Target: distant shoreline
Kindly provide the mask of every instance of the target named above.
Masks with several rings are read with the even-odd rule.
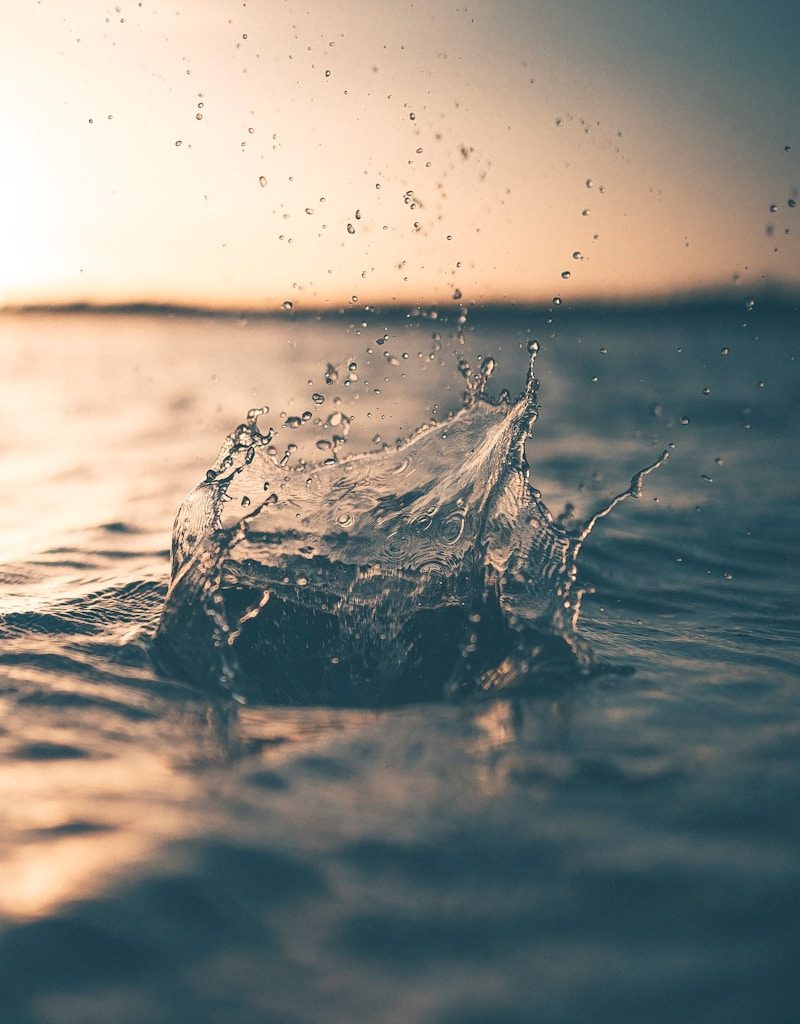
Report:
[[[359,316],[396,315],[430,316],[433,311],[443,316],[465,308],[471,315],[484,313],[499,316],[513,314],[541,314],[547,312],[591,313],[596,315],[666,310],[744,307],[752,300],[758,306],[782,307],[800,312],[800,292],[788,289],[772,288],[756,291],[723,289],[688,292],[626,300],[589,299],[575,302],[562,298],[560,304],[549,301],[517,301],[476,303],[452,301],[420,304],[393,302],[371,305],[323,306],[298,303],[292,309],[263,307],[259,308],[209,307],[153,302],[107,303],[74,302],[70,303],[29,303],[0,306],[0,315],[96,315],[161,316],[181,318],[276,320],[309,319],[333,319],[358,313]]]

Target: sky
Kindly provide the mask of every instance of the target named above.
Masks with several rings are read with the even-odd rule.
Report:
[[[800,287],[800,129],[796,10],[789,2],[651,2],[539,0],[292,2],[281,0],[4,0],[0,27],[0,304],[152,302],[235,309],[441,302],[460,290],[465,302],[639,299],[707,288]]]

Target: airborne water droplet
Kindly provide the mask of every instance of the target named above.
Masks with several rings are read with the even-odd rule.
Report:
[[[282,308],[285,310],[289,311],[293,309],[293,303],[289,300],[287,300],[282,303]]]

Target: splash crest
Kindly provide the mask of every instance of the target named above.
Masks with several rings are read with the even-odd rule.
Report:
[[[271,446],[275,431],[260,431],[258,409],[227,438],[216,464],[180,507],[173,534],[171,583],[157,638],[158,650],[170,666],[199,684],[224,687],[241,700],[270,703],[384,706],[468,693],[502,692],[536,683],[549,673],[584,675],[594,666],[590,650],[576,634],[583,589],[578,581],[577,558],[594,524],[627,496],[639,496],[644,476],[666,460],[666,453],[634,477],[629,487],[575,531],[556,521],[531,483],[525,448],[539,414],[539,383],[534,371],[538,346],[532,342],[525,388],[515,400],[504,392],[494,401],[485,392],[495,361],[486,359],[478,372],[459,366],[468,383],[462,407],[445,421],[425,425],[395,448],[290,468]]]

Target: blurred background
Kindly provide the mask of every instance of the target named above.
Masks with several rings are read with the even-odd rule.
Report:
[[[0,67],[0,304],[165,303],[229,309],[437,302],[460,290],[466,302],[641,299],[708,288],[780,289],[800,284],[800,255],[795,214],[800,178],[797,97],[800,93],[795,6],[787,2],[638,3],[489,0],[450,5],[432,0],[292,4],[275,0],[195,0],[188,4],[147,0],[12,0],[4,6]]]

